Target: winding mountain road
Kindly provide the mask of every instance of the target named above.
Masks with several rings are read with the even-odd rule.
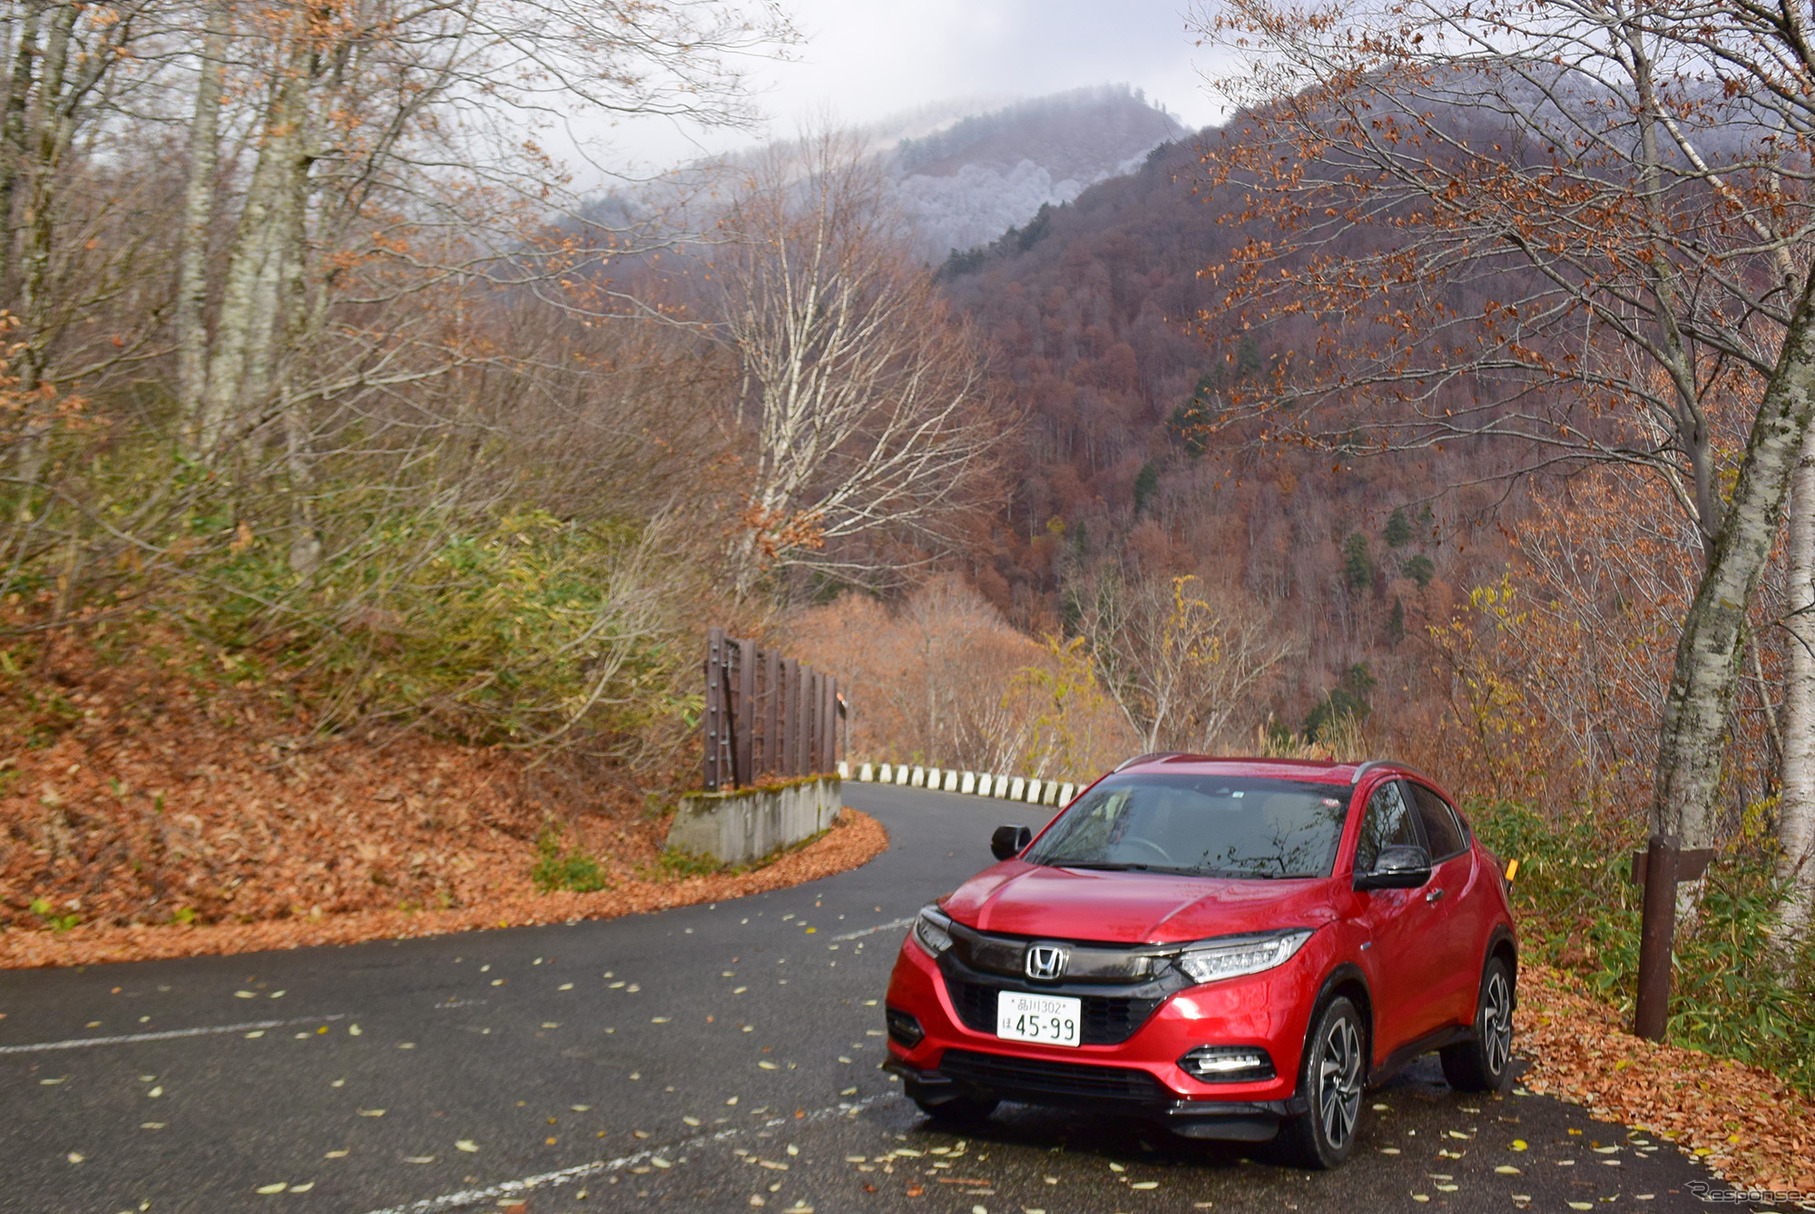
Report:
[[[1674,1149],[1543,1096],[1485,1099],[1452,1094],[1428,1059],[1376,1094],[1354,1160],[1336,1174],[1303,1174],[1220,1145],[1180,1143],[1104,1119],[1006,1105],[983,1134],[964,1139],[927,1124],[883,1071],[882,993],[909,916],[986,863],[989,829],[1003,821],[1041,822],[1041,809],[903,788],[847,784],[847,799],[890,829],[892,848],[866,868],[775,894],[621,919],[335,948],[0,975],[0,1211],[405,1214],[474,1210],[889,1211],[958,1212],[1401,1209],[1694,1210],[1712,1177]]]

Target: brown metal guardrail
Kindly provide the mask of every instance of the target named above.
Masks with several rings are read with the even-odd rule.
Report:
[[[836,769],[847,708],[836,679],[751,640],[728,637],[720,627],[708,630],[705,667],[704,788],[709,791],[748,786],[766,776],[785,778],[830,773]]]

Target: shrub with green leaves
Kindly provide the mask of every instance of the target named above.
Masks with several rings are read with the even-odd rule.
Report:
[[[1742,842],[1724,851],[1710,868],[1696,921],[1678,928],[1669,1030],[1672,1041],[1775,1071],[1804,1092],[1815,1096],[1815,941],[1790,950],[1774,945],[1769,934],[1777,898],[1774,858],[1765,844]],[[1481,838],[1504,859],[1521,862],[1512,897],[1526,957],[1577,971],[1598,994],[1629,1017],[1635,1000],[1642,889],[1630,882],[1631,854],[1643,843],[1642,826],[1577,810],[1550,817],[1524,805],[1501,803],[1474,807],[1469,815]]]
[[[679,691],[687,637],[677,630],[647,534],[633,526],[585,526],[530,510],[469,520],[465,526],[425,528],[407,515],[377,527],[320,569],[306,588],[299,589],[283,552],[251,545],[214,570],[229,592],[216,596],[201,625],[240,661],[271,628],[271,602],[290,602],[278,663],[308,669],[336,693],[324,706],[330,719],[425,719],[439,730],[472,741],[528,746],[581,738],[640,737],[683,722],[695,698]]]
[[[561,889],[584,894],[610,888],[610,883],[603,868],[595,859],[576,848],[563,850],[561,836],[551,825],[543,830],[537,842],[539,858],[531,870],[531,879],[538,889],[545,893]]]

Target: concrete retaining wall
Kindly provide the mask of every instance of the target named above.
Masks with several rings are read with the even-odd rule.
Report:
[[[829,828],[842,808],[840,778],[822,777],[774,788],[684,794],[666,841],[666,847],[700,855],[709,855],[730,864],[749,863]]]

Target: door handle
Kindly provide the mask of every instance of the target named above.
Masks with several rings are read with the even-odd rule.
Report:
[[[1425,894],[1425,901],[1429,904],[1434,904],[1444,897],[1445,891],[1441,888],[1437,888],[1430,891]]]

